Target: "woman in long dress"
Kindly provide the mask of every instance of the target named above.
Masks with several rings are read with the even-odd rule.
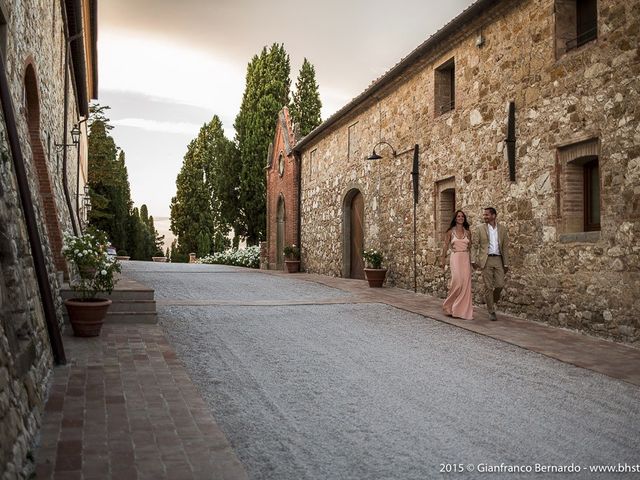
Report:
[[[443,309],[446,315],[469,320],[473,320],[473,311],[471,287],[471,277],[472,271],[470,259],[470,253],[472,238],[466,214],[458,209],[446,233],[441,258],[441,266],[444,270],[447,251],[451,249],[450,261],[451,279],[449,286],[449,293],[443,304]]]

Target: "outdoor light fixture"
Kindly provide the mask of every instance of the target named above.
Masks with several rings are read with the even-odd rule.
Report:
[[[381,145],[386,145],[390,147],[392,151],[393,156],[396,157],[397,155],[396,151],[388,142],[384,141],[379,141],[374,147],[372,153],[369,157],[366,158],[369,160],[378,160],[382,158],[384,158],[383,157],[376,153],[376,148]]]
[[[371,160],[378,160],[384,157],[376,153],[376,148],[381,145],[385,145],[392,149],[392,153],[394,158],[402,154],[413,151],[413,161],[411,174],[412,178],[413,194],[413,262],[414,292],[417,292],[417,227],[416,223],[417,219],[417,215],[416,210],[418,201],[419,189],[419,146],[417,143],[411,150],[411,148],[399,153],[397,153],[394,147],[385,141],[379,141],[374,147],[371,155],[366,159]]]
[[[81,132],[78,123],[73,128],[70,133],[72,138],[72,144],[60,143],[55,143],[56,150],[60,152],[65,148],[68,147],[77,147],[79,143],[80,139]]]

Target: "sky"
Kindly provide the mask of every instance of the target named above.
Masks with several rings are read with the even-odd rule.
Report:
[[[420,44],[470,5],[474,0],[398,0],[393,2],[372,0],[180,0],[101,0],[99,4],[98,50],[99,104],[111,106],[108,115],[114,127],[112,134],[118,146],[124,150],[134,205],[146,204],[159,232],[165,235],[168,244],[172,238],[169,229],[170,200],[175,194],[175,183],[188,143],[197,135],[199,128],[216,114],[221,118],[228,139],[234,137],[233,123],[239,109],[243,92],[247,63],[266,46],[281,42],[290,56],[292,89],[304,57],[314,65],[322,104],[322,120],[326,119],[360,93]]]

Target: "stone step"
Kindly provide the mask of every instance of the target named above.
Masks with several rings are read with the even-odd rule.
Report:
[[[154,289],[128,289],[126,290],[115,290],[109,295],[97,295],[101,298],[108,298],[115,302],[124,301],[154,301]],[[67,288],[60,289],[63,300],[76,297],[77,293]]]
[[[155,300],[123,300],[121,301],[113,301],[113,302],[109,309],[109,312],[125,312],[148,313],[156,313],[156,304]]]
[[[109,311],[105,320],[106,323],[115,323],[128,324],[132,323],[155,324],[157,323],[157,313],[155,312],[113,312]]]

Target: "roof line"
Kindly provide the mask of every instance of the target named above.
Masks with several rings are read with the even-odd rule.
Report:
[[[505,0],[477,0],[444,26],[406,56],[386,73],[376,80],[360,94],[331,116],[298,142],[294,149],[298,153],[320,135],[333,126],[340,120],[345,117],[368,99],[383,89],[396,79],[418,60],[430,51],[434,49],[447,37],[453,34],[465,23],[481,14],[485,10]]]

